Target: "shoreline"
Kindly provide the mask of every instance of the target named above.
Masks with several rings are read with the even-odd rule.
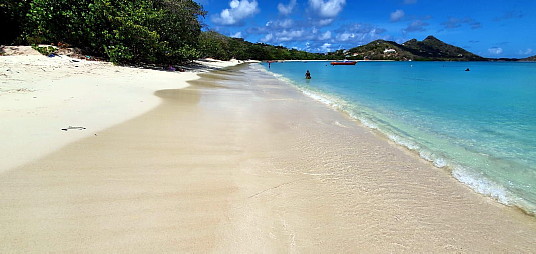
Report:
[[[473,174],[464,173],[464,169],[458,162],[440,157],[433,158],[429,155],[434,153],[430,150],[422,149],[421,145],[417,144],[405,137],[399,136],[399,134],[387,131],[370,119],[354,116],[348,108],[349,103],[337,95],[324,93],[302,87],[296,84],[291,80],[262,66],[259,70],[265,72],[279,80],[300,91],[306,96],[335,110],[342,113],[364,128],[371,130],[380,138],[407,152],[416,158],[430,164],[433,167],[448,173],[454,179],[459,183],[475,192],[500,204],[513,209],[518,210],[529,217],[536,218],[536,215],[533,210],[533,205],[522,198],[517,196],[501,186],[497,187],[493,181],[487,178],[478,178]],[[489,184],[494,183],[493,187],[489,187],[484,184]],[[484,183],[478,182],[483,180]],[[365,107],[361,105],[358,107]]]
[[[39,160],[0,175],[0,226],[3,252],[18,251],[155,252],[254,252],[259,250],[273,252],[532,252],[536,236],[536,221],[511,208],[492,202],[460,184],[447,174],[384,140],[346,116],[310,98],[279,80],[243,65],[206,73],[183,89],[160,90],[154,93],[163,101],[157,107],[144,114],[72,143]]]

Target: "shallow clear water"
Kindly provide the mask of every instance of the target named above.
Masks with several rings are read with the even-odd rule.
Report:
[[[536,63],[500,62],[360,62],[354,66],[332,66],[327,62],[287,62],[271,64],[270,71],[280,78],[297,86],[307,94],[346,112],[366,125],[382,132],[394,141],[409,148],[439,167],[445,167],[451,170],[454,177],[481,193],[492,196],[504,204],[519,206],[529,213],[536,214]],[[310,70],[313,79],[306,81],[304,77],[306,70]],[[268,65],[263,63],[264,68],[268,69]]]

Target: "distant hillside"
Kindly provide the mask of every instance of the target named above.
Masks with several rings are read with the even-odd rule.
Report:
[[[529,57],[521,59],[519,60],[521,61],[536,61],[536,55],[534,56]]]
[[[364,45],[350,49],[346,54],[349,58],[354,59],[383,60],[406,60],[413,59],[416,57],[411,53],[403,46],[393,41],[377,40]]]
[[[484,61],[488,60],[463,49],[443,42],[433,36],[429,36],[422,41],[418,41],[415,39],[410,40],[401,44],[391,41],[377,40],[365,45],[350,49],[347,53],[347,57],[354,59],[385,60],[396,60],[401,61],[408,60],[431,61]]]
[[[263,60],[324,60],[329,58],[325,54],[302,51],[294,49],[289,49],[281,46],[277,46],[261,43],[252,43],[240,38],[233,38],[226,36],[214,31],[203,31],[199,37],[198,48],[201,57],[208,57],[223,60],[228,60],[232,58],[240,60],[250,59]],[[338,58],[342,59],[342,56]]]

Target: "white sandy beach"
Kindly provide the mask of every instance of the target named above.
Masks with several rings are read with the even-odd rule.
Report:
[[[115,66],[110,63],[84,60],[61,56],[51,58],[41,55],[29,47],[16,47],[21,53],[10,51],[12,55],[0,57],[0,123],[0,144],[0,172],[4,171],[40,157],[78,139],[92,135],[98,135],[98,132],[116,124],[142,114],[155,107],[160,103],[160,99],[150,95],[160,89],[179,89],[189,86],[185,81],[197,79],[199,73],[212,69],[235,65],[239,62],[207,61],[199,61],[205,68],[183,72],[172,72]],[[82,129],[75,128],[61,131],[69,126],[86,128]]]
[[[536,220],[513,208],[502,205],[467,188],[442,170],[397,146],[344,115],[308,97],[284,83],[247,65],[226,68],[203,74],[201,79],[185,82],[197,78],[196,73],[173,73],[117,67],[102,63],[71,63],[68,59],[22,58],[14,64],[12,58],[0,57],[2,63],[1,124],[2,142],[10,145],[1,151],[16,159],[3,160],[0,178],[0,253],[60,252],[65,253],[420,253],[533,253],[536,249]],[[61,76],[52,75],[57,60],[59,69],[70,69]],[[70,125],[87,127],[83,130],[60,130]],[[18,76],[6,72],[5,67],[19,71]],[[22,68],[20,60],[32,68]]]

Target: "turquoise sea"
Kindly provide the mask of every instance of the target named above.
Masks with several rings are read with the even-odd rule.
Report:
[[[437,166],[450,171],[455,178],[478,192],[492,197],[504,204],[519,207],[531,214],[536,214],[536,63],[508,62],[360,62],[353,66],[332,66],[327,62],[285,62],[272,64],[268,70],[268,63],[262,63],[263,67],[279,78],[297,87],[310,96],[347,113],[367,126],[378,130],[397,143],[406,147]],[[307,81],[304,77],[306,70],[311,71],[312,79]]]

